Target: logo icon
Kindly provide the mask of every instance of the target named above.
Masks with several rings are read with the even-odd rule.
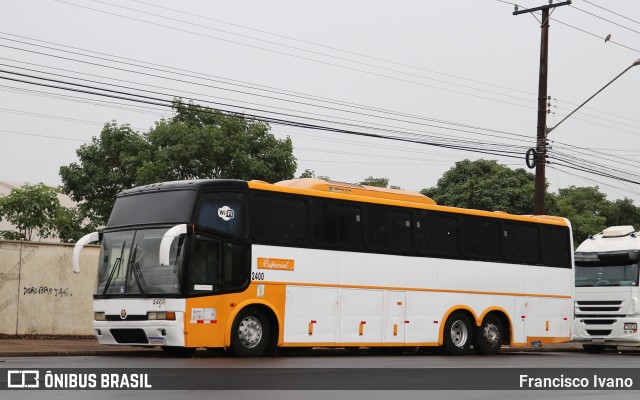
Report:
[[[39,370],[8,370],[7,379],[7,388],[39,388]]]
[[[120,313],[121,320],[122,318],[123,320],[127,318],[127,313],[125,309],[122,309]]]
[[[224,206],[218,209],[218,216],[223,219],[223,220],[228,221],[234,218],[235,214],[234,210],[227,206]]]

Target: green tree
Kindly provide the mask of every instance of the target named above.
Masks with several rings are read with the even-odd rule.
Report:
[[[610,203],[607,209],[603,210],[602,214],[606,219],[606,226],[628,225],[632,225],[636,227],[640,227],[640,208],[634,205],[632,200],[625,197],[623,200],[619,199]]]
[[[64,221],[64,215],[74,213],[74,211],[67,209],[61,205],[57,196],[60,190],[41,184],[35,185],[26,184],[20,188],[13,189],[8,195],[0,199],[0,215],[10,223],[16,226],[16,231],[0,231],[0,237],[12,240],[31,240],[36,237],[45,238],[60,236],[60,232],[64,231],[65,237],[74,235],[73,231],[77,230],[72,221]]]
[[[272,135],[267,124],[247,119],[237,115],[229,115],[193,104],[176,101],[174,107],[178,113],[170,120],[162,120],[144,136],[149,145],[147,156],[137,174],[138,183],[142,184],[168,180],[174,180],[204,178],[228,178],[248,180],[257,179],[272,182],[293,178],[297,166],[290,138],[279,140]]]
[[[605,210],[611,210],[611,203],[606,199],[606,195],[599,191],[599,187],[582,187],[570,186],[569,188],[559,189],[558,203],[559,215],[567,218],[571,221],[574,237],[574,242],[577,246],[590,235],[600,232],[607,226],[607,218],[605,215]]]
[[[148,145],[144,139],[127,125],[118,126],[114,123],[104,125],[99,137],[94,137],[91,143],[82,145],[75,151],[80,161],[60,168],[60,175],[64,185],[62,190],[77,203],[82,215],[97,225],[105,225],[112,208],[116,196],[120,191],[136,186],[136,175],[144,160],[143,155],[148,153]]]
[[[534,197],[534,175],[522,168],[513,170],[492,160],[485,160],[481,159],[475,161],[465,160],[458,162],[439,179],[435,187],[424,189],[420,192],[431,198],[441,205],[494,211],[498,210],[514,214],[532,214]],[[551,214],[557,212],[555,195],[547,193],[546,200],[546,213]]]
[[[383,178],[376,178],[372,176],[369,176],[369,177],[365,179],[361,182],[359,184],[363,185],[379,187],[386,188],[389,186],[389,179],[385,177]]]
[[[79,162],[64,166],[60,170],[65,192],[75,201],[79,203],[82,214],[98,226],[106,224],[116,196],[120,191],[139,185],[163,181],[206,178],[257,179],[272,182],[293,178],[297,166],[290,138],[279,140],[272,135],[267,124],[247,119],[239,115],[229,115],[190,103],[186,104],[176,99],[173,105],[177,115],[168,120],[161,120],[148,132],[142,135],[133,131],[126,125],[118,127],[115,123],[105,125],[99,138],[94,138],[92,143],[80,147],[77,151]]]

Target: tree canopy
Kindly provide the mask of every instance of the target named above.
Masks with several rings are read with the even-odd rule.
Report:
[[[121,191],[132,187],[156,182],[185,179],[223,178],[248,180],[257,179],[272,182],[293,178],[297,166],[290,138],[281,140],[274,137],[267,124],[247,119],[239,115],[231,115],[177,100],[172,104],[177,114],[170,119],[157,122],[149,132],[142,134],[133,131],[128,125],[106,124],[99,137],[94,137],[91,143],[82,145],[76,152],[80,161],[60,168],[60,175],[64,184],[64,192],[77,202],[83,215],[99,226],[106,224],[117,194]]]
[[[57,196],[60,190],[40,183],[36,185],[26,184],[22,187],[13,189],[7,196],[0,198],[0,219],[4,218],[17,229],[0,231],[0,238],[12,240],[32,240],[37,237],[42,238],[59,237],[62,241],[77,240],[77,236],[81,231],[81,222],[75,209],[68,209],[62,206]]]
[[[435,187],[424,189],[420,192],[433,199],[439,204],[443,205],[492,211],[502,211],[515,214],[531,214],[533,210],[534,188],[534,175],[522,168],[513,170],[492,160],[485,160],[481,159],[475,161],[465,160],[458,162],[439,179]],[[548,196],[547,207],[553,208],[555,202],[552,196]]]

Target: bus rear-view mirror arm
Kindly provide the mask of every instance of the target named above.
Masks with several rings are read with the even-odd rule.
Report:
[[[73,269],[74,273],[79,274],[80,272],[80,254],[83,247],[87,244],[97,242],[101,240],[101,233],[97,232],[93,232],[86,235],[77,241],[75,245],[73,250],[72,257]]]
[[[168,266],[170,263],[170,252],[171,246],[175,238],[183,234],[187,233],[187,224],[181,224],[173,227],[168,230],[164,235],[161,241],[159,252],[159,264],[162,266]]]

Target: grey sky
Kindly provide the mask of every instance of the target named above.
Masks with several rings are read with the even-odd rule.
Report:
[[[49,75],[54,73],[148,90],[315,118],[323,121],[305,121],[325,125],[344,117],[350,125],[386,125],[382,134],[390,136],[437,135],[446,139],[496,143],[486,146],[464,142],[465,147],[516,152],[515,158],[334,133],[271,125],[277,137],[291,136],[300,173],[307,168],[336,180],[356,182],[370,175],[389,178],[391,183],[412,191],[434,185],[443,172],[461,159],[489,158],[514,167],[524,167],[524,151],[535,143],[540,27],[532,15],[512,16],[513,6],[496,0],[438,1],[193,1],[171,2],[166,0],[150,2],[115,0],[22,0],[5,3],[0,18],[0,69],[67,81],[73,79]],[[102,123],[114,120],[144,131],[170,110],[135,109],[137,104],[4,80],[0,80],[0,180],[60,184],[58,168],[76,160],[75,148],[100,132]],[[640,57],[640,1],[575,0],[573,6],[558,7],[551,16],[549,94],[553,99],[549,127]],[[640,176],[633,175],[638,166],[640,123],[640,66],[627,73],[552,133],[552,162],[561,163],[569,157],[580,157],[573,164],[640,182]],[[598,185],[613,199],[627,196],[640,204],[640,186],[586,173],[552,164],[546,173],[552,190],[570,185]],[[70,47],[62,52],[26,43],[56,48],[63,45],[156,64],[155,69],[179,68],[181,75],[76,55]],[[118,103],[117,108],[82,103],[23,90],[38,91]],[[365,110],[363,106],[395,111],[423,119]],[[525,7],[544,5],[547,1],[524,0],[518,3]],[[92,65],[88,62],[139,71],[146,75]],[[269,91],[249,90],[246,85],[264,85]],[[273,90],[296,91],[298,97],[283,95]],[[326,98],[318,102],[304,98],[310,95]],[[0,73],[0,77],[22,78],[14,74]],[[207,73],[206,82],[192,76]],[[593,4],[630,18],[619,17]],[[352,131],[375,132],[351,126]],[[61,57],[85,60],[81,64]],[[170,81],[149,74],[173,77]],[[65,140],[30,135],[56,136]],[[353,104],[335,105],[334,100]],[[260,94],[254,97],[237,91]],[[242,81],[224,84],[220,80]],[[488,129],[472,129],[458,124]]]

